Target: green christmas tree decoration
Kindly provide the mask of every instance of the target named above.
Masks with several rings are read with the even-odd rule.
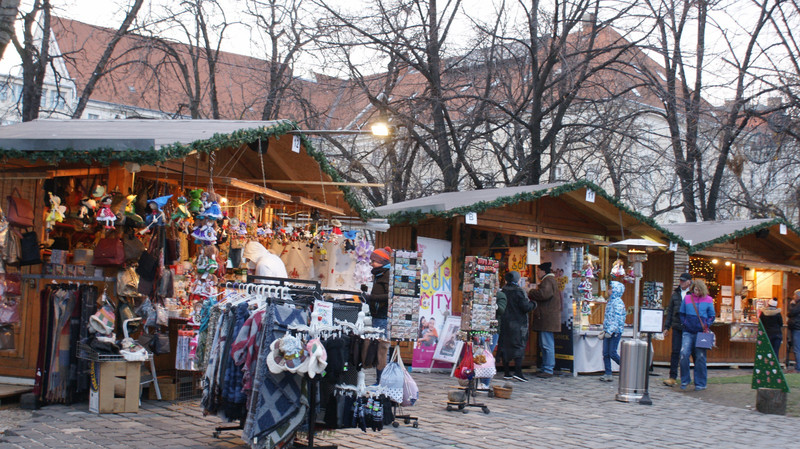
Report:
[[[787,393],[789,392],[789,388],[777,355],[774,350],[768,338],[762,323],[759,320],[759,327],[751,388],[753,389],[764,388],[779,389]]]

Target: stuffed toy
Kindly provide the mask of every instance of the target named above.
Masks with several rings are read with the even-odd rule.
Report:
[[[51,192],[48,192],[50,203],[50,210],[46,217],[46,228],[49,230],[53,228],[54,223],[58,222],[59,223],[63,222],[65,215],[66,210],[66,206],[61,206],[61,198],[52,194]]]
[[[88,197],[84,197],[80,203],[80,209],[78,217],[86,225],[91,224],[94,220],[95,211],[97,207],[97,202],[92,198]]]
[[[587,254],[584,259],[584,263],[582,269],[582,276],[589,279],[594,278],[594,272],[595,268],[592,262],[592,256]]]
[[[189,202],[187,208],[190,213],[194,214],[198,214],[202,207],[202,203],[201,198],[204,193],[202,189],[197,189],[189,191]]]
[[[97,213],[96,220],[101,223],[104,223],[104,229],[115,229],[114,224],[117,218],[111,209],[111,205],[113,200],[113,195],[106,195],[102,197],[100,203],[100,207]]]
[[[624,264],[621,259],[617,259],[613,264],[611,271],[611,275],[617,278],[621,278],[625,276],[626,272],[625,274]]]

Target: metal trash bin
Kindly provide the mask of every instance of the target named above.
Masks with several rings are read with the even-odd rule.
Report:
[[[619,386],[618,392],[616,396],[616,400],[624,402],[633,402],[641,399],[645,390],[645,383],[647,372],[646,362],[648,345],[645,340],[627,339],[621,342],[620,355]]]

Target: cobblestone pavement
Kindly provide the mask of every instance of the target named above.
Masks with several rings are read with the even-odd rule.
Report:
[[[789,430],[800,424],[798,418],[761,414],[751,410],[711,404],[698,399],[697,393],[664,387],[660,377],[651,377],[652,406],[618,402],[614,398],[618,387],[616,377],[613,383],[598,382],[598,376],[534,378],[528,383],[514,383],[512,399],[488,398],[483,394],[477,399],[490,407],[490,414],[483,414],[480,408],[468,408],[469,414],[445,410],[446,395],[457,382],[443,374],[417,374],[413,375],[419,385],[421,398],[416,405],[406,410],[419,418],[419,429],[400,423],[399,428],[387,428],[382,432],[363,432],[354,428],[318,434],[315,444],[336,444],[343,448],[385,447],[410,448],[480,447],[603,448],[723,447],[728,448],[777,447],[794,447],[798,438]],[[176,403],[145,401],[137,414],[92,414],[85,403],[71,406],[52,405],[33,412],[32,416],[0,437],[0,448],[18,448],[31,449],[47,447],[72,448],[180,448],[243,447],[239,431],[223,432],[219,439],[211,437],[215,426],[222,424],[216,417],[203,417],[197,401]]]

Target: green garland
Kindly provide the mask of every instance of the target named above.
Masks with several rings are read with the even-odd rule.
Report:
[[[774,218],[774,219],[724,235],[711,240],[700,243],[689,247],[689,253],[693,254],[718,243],[727,242],[731,240],[747,236],[763,229],[768,229],[777,224],[785,224],[787,228],[796,234],[800,236],[800,231],[792,225],[780,218]]]
[[[156,149],[152,147],[147,150],[124,150],[120,151],[105,147],[84,151],[77,151],[71,148],[52,151],[25,151],[14,149],[0,148],[0,160],[19,159],[33,162],[40,161],[53,165],[60,163],[74,163],[97,164],[107,166],[115,162],[134,162],[143,165],[154,165],[164,161],[184,158],[193,152],[210,153],[221,148],[231,147],[235,148],[248,143],[273,137],[277,139],[291,131],[299,129],[296,122],[286,120],[273,126],[238,130],[228,134],[217,133],[208,139],[195,141],[189,144],[175,143]],[[321,169],[336,182],[342,182],[342,179],[321,151],[316,150],[308,138],[301,134],[300,138],[308,154],[320,164]],[[366,211],[349,186],[340,186],[349,205],[364,219],[375,217],[374,213]]]
[[[532,192],[524,192],[509,196],[499,197],[492,201],[482,201],[466,206],[457,207],[449,210],[424,212],[420,211],[408,211],[392,213],[386,216],[390,224],[400,224],[405,223],[416,224],[425,219],[437,217],[442,218],[448,218],[458,215],[464,215],[469,212],[481,213],[488,210],[517,204],[523,202],[530,202],[535,201],[545,196],[557,197],[563,194],[572,192],[580,188],[590,189],[616,207],[629,215],[661,232],[672,241],[688,248],[692,247],[679,236],[663,228],[652,219],[633,210],[617,199],[607,193],[600,187],[588,180],[580,180],[573,182],[556,187]]]

